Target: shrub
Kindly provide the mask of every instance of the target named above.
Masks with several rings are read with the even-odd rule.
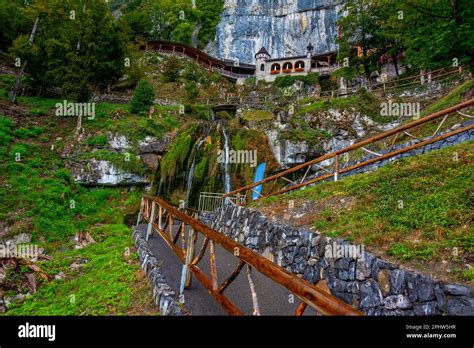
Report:
[[[134,92],[131,102],[131,112],[134,113],[146,112],[153,103],[154,95],[154,91],[152,87],[146,80],[142,79],[138,84]]]
[[[95,137],[89,137],[86,141],[87,144],[91,146],[101,146],[106,145],[108,141],[106,136],[101,134]]]
[[[197,119],[208,120],[209,118],[209,114],[210,110],[208,106],[196,104],[185,104],[185,113],[188,114],[193,115],[193,117]]]
[[[319,79],[319,74],[317,73],[308,73],[307,75],[293,76],[280,76],[275,79],[275,85],[279,88],[286,88],[291,86],[297,81],[301,81],[305,83],[307,85],[313,85],[317,83]]]
[[[320,81],[321,91],[329,91],[337,89],[337,83],[334,83],[332,79],[323,79]]]
[[[295,77],[291,76],[280,76],[275,79],[275,85],[279,88],[286,88],[292,86],[296,80]]]
[[[198,90],[197,92],[196,84],[194,81],[190,81],[186,86],[187,95],[190,100],[195,100],[198,95]]]
[[[176,82],[179,76],[180,66],[179,61],[176,57],[172,56],[167,61],[164,65],[163,74],[165,78],[165,82]]]

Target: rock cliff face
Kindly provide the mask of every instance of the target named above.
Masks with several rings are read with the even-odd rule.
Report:
[[[314,51],[318,53],[336,50],[336,42],[337,33],[336,22],[338,14],[345,0],[225,0],[224,10],[221,16],[221,21],[217,28],[215,44],[210,53],[218,57],[228,59],[237,59],[241,62],[254,63],[254,55],[261,47],[265,47],[273,58],[306,54],[306,47],[310,41],[314,47]]]
[[[171,138],[158,139],[151,136],[147,136],[135,143],[124,135],[118,134],[113,134],[109,132],[107,135],[107,144],[96,147],[89,148],[83,143],[78,146],[70,156],[68,163],[68,167],[77,182],[89,186],[137,186],[152,184],[152,175],[157,169],[162,156],[167,150]],[[105,150],[111,157],[124,156],[139,158],[143,163],[147,169],[145,173],[134,172],[125,170],[109,160],[101,158]],[[97,157],[81,159],[81,154],[88,153],[97,153]]]

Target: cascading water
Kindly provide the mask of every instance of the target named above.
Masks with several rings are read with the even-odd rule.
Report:
[[[226,132],[225,125],[221,124],[222,131],[224,138],[224,152],[225,156],[224,165],[225,172],[224,179],[224,187],[225,193],[227,193],[231,191],[231,184],[229,170],[229,141],[228,136]]]
[[[209,135],[209,128],[206,132],[205,136],[197,143],[194,153],[192,163],[190,168],[187,182],[186,201],[186,205],[190,204],[189,203],[189,200],[192,188],[193,181],[195,168],[195,163],[198,152],[201,146]]]
[[[158,189],[158,196],[161,196],[163,193],[163,187],[165,182],[164,181],[164,176],[163,178],[161,175],[159,184]]]

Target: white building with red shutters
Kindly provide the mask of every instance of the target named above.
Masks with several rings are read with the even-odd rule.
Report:
[[[255,75],[257,80],[264,80],[267,82],[272,82],[279,76],[287,76],[306,75],[311,72],[316,72],[320,74],[320,76],[328,75],[338,67],[336,60],[336,52],[331,52],[320,54],[313,54],[313,47],[310,43],[307,47],[306,55],[278,58],[273,58],[263,46],[255,55]]]

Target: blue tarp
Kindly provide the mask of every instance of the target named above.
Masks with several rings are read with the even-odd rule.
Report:
[[[256,170],[254,181],[254,183],[260,181],[264,179],[264,174],[266,166],[266,162],[259,164]],[[255,200],[259,198],[262,190],[262,185],[257,185],[259,186],[254,187],[254,191],[256,191],[257,192],[252,192],[252,200]]]

